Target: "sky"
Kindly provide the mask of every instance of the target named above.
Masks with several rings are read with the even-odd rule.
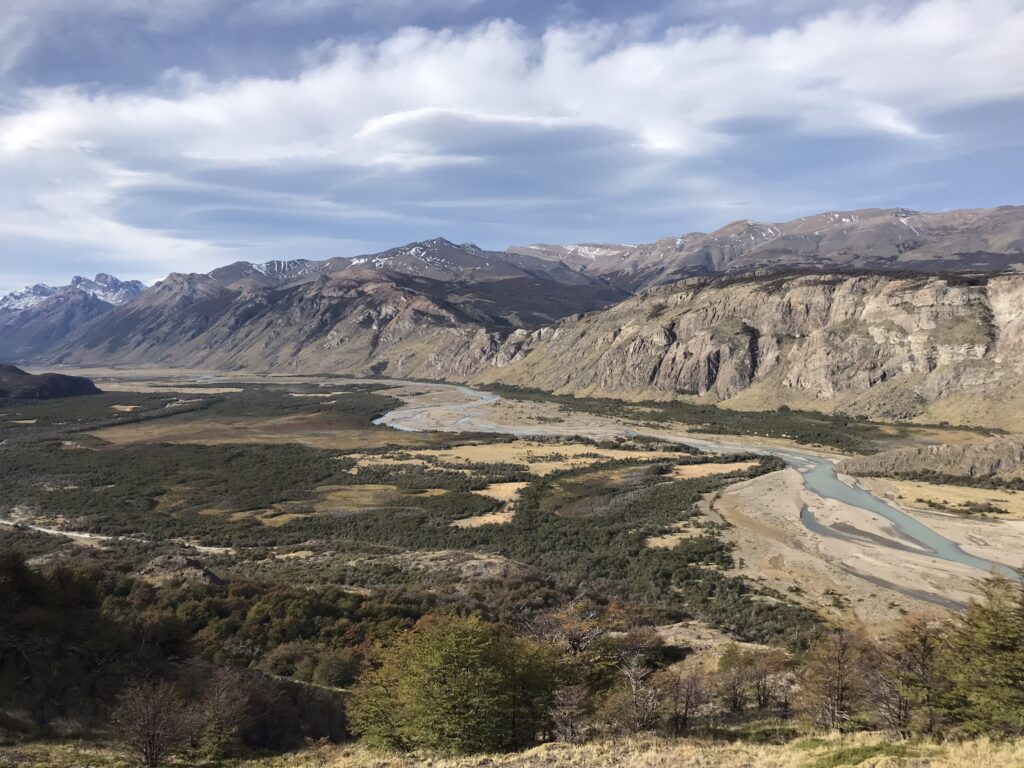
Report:
[[[925,211],[1024,203],[1024,0],[664,0],[541,2],[530,0],[0,0],[0,293],[34,282],[65,285],[73,275],[101,272],[152,282],[171,272],[205,271],[230,262],[357,255],[436,236],[496,249],[533,242],[643,242],[693,231],[710,231],[740,218],[778,222],[825,210],[902,206]]]

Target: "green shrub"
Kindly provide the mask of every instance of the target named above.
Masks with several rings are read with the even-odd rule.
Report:
[[[469,618],[434,616],[423,619],[388,651],[380,667],[365,674],[353,691],[348,711],[352,728],[371,744],[405,751],[423,749],[451,754],[465,754],[514,750],[536,741],[552,698],[557,676],[549,653],[532,642],[515,637],[508,628]]]

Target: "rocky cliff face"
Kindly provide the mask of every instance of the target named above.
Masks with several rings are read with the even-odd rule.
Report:
[[[292,370],[517,384],[569,394],[637,398],[691,396],[740,408],[761,409],[785,405],[892,418],[935,417],[937,405],[945,407],[942,420],[993,425],[1006,417],[992,411],[973,413],[981,402],[1010,402],[1024,377],[1024,275],[976,278],[815,275],[693,279],[649,290],[606,309],[568,317],[539,329],[495,327],[481,312],[480,297],[468,302],[422,291],[419,277],[402,283],[377,271],[347,271],[283,289],[229,287],[203,275],[173,275],[133,302],[98,318],[55,350],[52,361],[76,364],[155,364],[226,369]]]
[[[983,395],[1016,384],[1024,372],[1024,275],[973,280],[926,277],[807,275],[733,280],[694,279],[647,291],[604,311],[566,319],[540,331],[513,333],[488,359],[489,365],[475,379],[533,386],[564,393],[632,397],[692,395],[752,408],[787,404],[905,418],[920,414],[929,403],[960,393]]]
[[[1024,440],[1016,436],[998,436],[965,446],[947,445],[936,445],[917,448],[888,451],[873,455],[848,459],[840,465],[841,471],[863,476],[915,476],[930,474],[961,478],[965,480],[982,480],[987,479],[1012,480],[1024,477]]]

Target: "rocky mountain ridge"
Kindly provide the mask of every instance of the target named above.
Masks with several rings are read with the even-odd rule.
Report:
[[[31,309],[56,296],[76,292],[86,294],[115,307],[126,303],[142,293],[146,287],[142,282],[136,280],[124,281],[105,273],[99,273],[92,279],[76,275],[68,285],[55,287],[40,283],[10,293],[0,299],[0,312],[13,312]]]
[[[1024,206],[1006,206],[928,214],[903,208],[827,212],[780,223],[739,220],[710,233],[692,233],[635,246],[609,244],[512,246],[510,252],[566,261],[587,274],[602,276],[618,286],[635,290],[698,275],[790,269],[943,272],[993,272],[1019,268],[1024,262]]]
[[[124,305],[101,312],[78,306],[80,322],[54,336],[38,335],[25,344],[47,349],[42,360],[70,364],[133,364],[365,374],[515,384],[563,393],[636,399],[687,397],[739,408],[762,409],[786,405],[875,416],[992,423],[1004,418],[983,405],[995,397],[1024,400],[1016,386],[1024,375],[1024,273],[1016,272],[1024,216],[1024,207],[921,215],[902,209],[818,215],[780,226],[741,222],[714,233],[712,241],[735,245],[728,258],[711,257],[709,236],[693,234],[672,241],[681,253],[704,253],[703,267],[725,271],[641,288],[630,296],[613,285],[625,272],[596,274],[606,262],[655,254],[648,245],[621,251],[598,245],[562,247],[571,264],[547,254],[497,253],[437,238],[354,259],[233,264],[207,274],[173,274]],[[796,271],[745,267],[760,263],[767,242],[781,255],[783,242],[832,242],[830,254]],[[874,271],[833,266],[840,243],[862,242],[866,265],[893,255],[894,232],[917,232],[921,241]],[[985,261],[993,252],[960,252],[965,243],[1000,250],[1000,264]],[[940,274],[900,267],[913,253],[916,264],[941,264]],[[657,282],[683,267],[664,265]],[[842,264],[862,265],[847,253]]]
[[[124,305],[143,293],[145,285],[138,281],[125,281],[101,272],[93,279],[77,276],[66,286],[53,287],[40,283],[9,294],[0,299],[0,359],[19,360],[33,358],[62,340],[82,326],[116,307]]]

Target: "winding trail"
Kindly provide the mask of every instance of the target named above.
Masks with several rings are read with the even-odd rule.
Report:
[[[607,424],[586,429],[567,430],[564,426],[550,425],[511,426],[496,423],[488,416],[488,407],[503,399],[498,395],[457,385],[394,381],[400,385],[430,386],[431,391],[448,391],[465,401],[427,405],[412,405],[398,408],[377,419],[375,423],[404,431],[484,432],[529,437],[576,435],[596,439],[605,439],[618,436],[649,437],[676,442],[705,451],[721,453],[746,453],[775,456],[800,473],[807,491],[823,499],[829,499],[882,516],[890,522],[901,535],[919,547],[915,552],[964,565],[985,573],[994,573],[1013,579],[1019,579],[1017,572],[1007,565],[970,554],[957,543],[943,536],[917,519],[860,487],[852,478],[848,481],[838,474],[833,460],[810,452],[749,442],[738,443],[634,429],[624,426]],[[820,535],[833,529],[820,525],[806,509],[800,516],[808,530]]]

